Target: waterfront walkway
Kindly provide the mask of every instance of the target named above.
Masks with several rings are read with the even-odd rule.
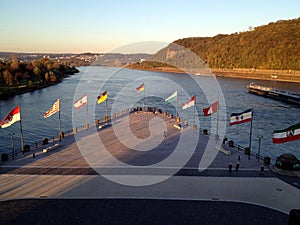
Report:
[[[231,148],[224,144],[218,149],[218,143],[211,136],[199,134],[190,127],[186,127],[182,130],[174,128],[175,120],[162,115],[145,112],[139,112],[126,115],[115,120],[112,125],[105,126],[100,129],[95,127],[64,138],[55,149],[45,152],[41,150],[56,144],[52,143],[32,151],[24,157],[1,164],[0,187],[0,195],[1,205],[0,214],[10,216],[18,224],[25,215],[21,213],[19,218],[17,211],[21,209],[11,207],[19,204],[12,201],[6,201],[12,199],[43,199],[46,203],[37,203],[50,213],[57,213],[57,209],[53,209],[53,201],[71,208],[71,214],[81,207],[71,204],[66,199],[78,200],[78,204],[84,208],[86,203],[84,199],[96,199],[101,206],[99,213],[107,218],[107,223],[122,224],[132,224],[124,221],[118,222],[113,220],[113,215],[107,213],[115,207],[122,209],[122,212],[116,212],[120,219],[131,214],[140,213],[143,208],[146,213],[139,224],[164,224],[176,218],[181,224],[191,220],[179,220],[180,212],[183,217],[190,215],[197,225],[201,219],[206,219],[204,224],[215,224],[215,218],[208,215],[213,214],[227,219],[217,224],[281,224],[287,224],[288,214],[291,209],[300,208],[300,201],[299,178],[282,178],[277,176],[266,166],[261,174],[261,163],[251,155],[250,161],[247,155],[235,148]],[[202,167],[205,163],[201,162],[205,154],[217,155],[207,169]],[[30,206],[30,202],[39,200],[22,200],[22,204],[30,209],[26,212],[30,214],[43,209]],[[155,211],[160,217],[148,223],[142,220],[150,217]],[[169,159],[176,150],[175,156],[170,162],[160,163],[161,161]],[[162,211],[157,212],[156,207],[163,209],[169,207],[165,216]],[[266,223],[262,215],[273,215]],[[192,150],[193,141],[198,138],[196,148]],[[62,218],[72,219],[61,214],[62,224],[66,224]],[[227,168],[230,162],[233,166],[232,172]],[[185,158],[189,159],[186,163],[181,165]],[[239,170],[234,168],[239,161]],[[80,220],[71,221],[80,225]],[[92,202],[88,208],[92,206],[98,202]],[[189,213],[185,210],[196,210]],[[247,223],[241,223],[246,218]],[[35,159],[31,156],[35,152]],[[149,208],[145,209],[146,202]],[[158,220],[163,217],[167,220]]]

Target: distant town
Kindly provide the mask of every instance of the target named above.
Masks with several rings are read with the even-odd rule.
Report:
[[[93,64],[93,63],[98,66],[109,66],[120,67],[125,66],[132,63],[142,62],[152,56],[149,54],[131,54],[109,53],[87,53],[73,54],[69,53],[61,54],[56,54],[34,53],[27,53],[5,52],[0,52],[0,62],[10,62],[12,59],[12,57],[17,59],[18,62],[24,63],[42,59],[42,58],[57,62],[66,64],[72,67],[75,66],[75,67],[82,66],[87,66]]]

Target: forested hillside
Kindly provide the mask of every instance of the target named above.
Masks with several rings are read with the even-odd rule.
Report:
[[[290,20],[282,20],[266,25],[253,28],[246,32],[235,33],[230,35],[222,35],[222,34],[212,37],[195,37],[176,40],[174,43],[187,48],[198,55],[212,68],[250,68],[263,69],[286,70],[300,70],[300,18],[296,19]]]

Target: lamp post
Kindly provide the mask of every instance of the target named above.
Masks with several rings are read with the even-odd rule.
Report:
[[[260,156],[261,142],[262,137],[263,139],[263,135],[259,135],[257,136],[258,138],[258,142],[259,140],[258,147],[258,161],[259,163]]]
[[[13,136],[16,134],[14,133],[9,133],[11,140],[12,156],[14,160],[15,154],[14,147],[14,143]]]

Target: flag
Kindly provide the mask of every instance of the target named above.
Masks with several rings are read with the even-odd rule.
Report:
[[[189,101],[184,104],[183,103],[182,109],[186,109],[190,107],[195,105],[196,96],[193,96]]]
[[[20,106],[18,106],[16,107],[9,112],[3,119],[1,123],[1,127],[4,128],[6,128],[10,126],[14,123],[21,120],[20,111]]]
[[[142,84],[138,87],[137,86],[136,90],[138,93],[142,91],[144,91],[144,83]]]
[[[288,142],[300,139],[300,123],[299,123],[282,130],[274,130],[273,133],[273,143],[279,144],[281,143]]]
[[[98,104],[100,104],[106,100],[107,100],[108,94],[107,96],[107,91],[104,91],[101,95],[97,97],[98,100]]]
[[[57,112],[61,111],[60,110],[60,99],[57,99],[56,101],[50,109],[44,113],[44,118],[47,118],[51,116]]]
[[[76,108],[74,109],[79,109],[83,106],[87,104],[88,99],[87,95],[82,96],[80,99],[79,99],[73,103],[73,106]]]
[[[203,109],[204,116],[209,116],[217,112],[218,110],[218,106],[219,102],[217,100],[216,102],[212,104],[208,107]]]
[[[177,96],[177,92],[176,90],[173,94],[166,99],[165,100],[166,103],[170,103],[176,100]]]
[[[241,113],[232,113],[230,117],[230,121],[229,125],[231,126],[237,124],[248,122],[252,121],[252,109],[249,109]]]

